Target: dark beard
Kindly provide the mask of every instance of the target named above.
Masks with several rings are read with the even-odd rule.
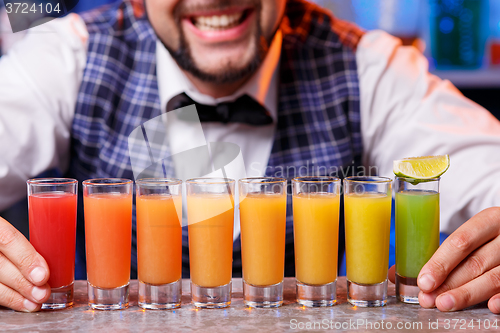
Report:
[[[182,32],[181,33],[181,43],[178,50],[174,51],[164,44],[171,55],[180,67],[202,81],[219,84],[223,84],[236,82],[248,76],[256,71],[262,63],[268,50],[268,43],[259,31],[256,41],[255,54],[250,62],[245,67],[238,69],[232,68],[231,64],[227,64],[226,68],[221,73],[215,74],[209,73],[202,70],[196,65],[191,55],[190,49],[186,42]]]
[[[192,56],[190,48],[186,40],[181,24],[182,8],[176,10],[176,22],[178,30],[180,33],[180,41],[178,50],[173,50],[164,43],[163,44],[177,63],[180,68],[190,73],[201,81],[218,84],[222,84],[233,83],[243,79],[256,72],[262,63],[269,49],[270,40],[266,40],[262,33],[260,21],[260,16],[261,6],[259,1],[256,7],[257,15],[257,31],[254,37],[255,43],[255,53],[252,57],[252,60],[245,66],[241,68],[234,68],[231,63],[221,66],[221,73],[209,73],[204,71],[197,66]],[[221,5],[229,4],[233,1],[223,0]]]

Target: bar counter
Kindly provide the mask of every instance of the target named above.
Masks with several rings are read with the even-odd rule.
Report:
[[[275,309],[250,309],[245,307],[242,298],[242,280],[238,278],[233,279],[233,297],[231,306],[225,309],[197,309],[191,304],[189,280],[183,280],[183,289],[182,308],[174,310],[142,310],[137,305],[137,280],[131,282],[130,308],[122,311],[91,311],[87,304],[87,290],[86,281],[75,281],[75,304],[69,309],[28,314],[0,308],[0,331],[36,332],[42,331],[91,332],[269,332],[290,332],[359,331],[458,332],[472,331],[477,332],[489,332],[500,331],[500,317],[491,313],[485,303],[455,313],[442,313],[436,309],[424,309],[417,305],[410,305],[396,302],[394,285],[389,282],[389,300],[387,306],[380,308],[354,308],[346,300],[346,278],[340,277],[337,284],[337,305],[326,308],[306,308],[298,305],[295,301],[295,279],[285,278],[284,296],[285,300],[283,307]]]

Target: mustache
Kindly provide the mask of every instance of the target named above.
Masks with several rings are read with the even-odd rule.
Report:
[[[193,13],[200,12],[217,11],[230,9],[236,7],[251,7],[260,10],[261,6],[261,0],[215,0],[211,1],[202,1],[193,3],[189,3],[189,1],[180,1],[176,6],[174,10],[174,15],[177,20],[184,16],[188,16]]]

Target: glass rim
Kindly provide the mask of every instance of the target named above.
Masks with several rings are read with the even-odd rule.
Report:
[[[308,183],[312,184],[329,183],[336,183],[341,181],[341,179],[337,177],[329,176],[303,176],[301,177],[296,177],[292,179],[292,182],[297,183]]]
[[[388,177],[374,176],[352,176],[344,179],[344,181],[348,182],[357,183],[364,183],[377,184],[390,183],[394,180],[393,179]]]
[[[235,180],[234,179],[218,177],[213,177],[215,178],[192,178],[185,181],[186,184],[201,185],[215,185],[230,184],[234,184]]]
[[[436,177],[438,178],[423,179],[419,179],[419,184],[422,183],[427,183],[431,182],[440,181],[441,179],[441,177]],[[396,180],[402,180],[406,182],[412,183],[413,182],[418,179],[406,177],[395,177]]]
[[[89,179],[82,182],[83,186],[112,186],[133,184],[133,181],[129,179],[121,178],[96,178],[94,179]],[[110,182],[105,182],[105,181],[109,181]]]
[[[141,185],[152,186],[169,186],[178,185],[182,184],[182,180],[175,178],[142,178],[140,179],[135,181],[136,185],[143,186]]]
[[[273,184],[282,183],[287,181],[287,179],[279,177],[249,177],[247,178],[242,178],[237,181],[241,184]],[[259,180],[263,180],[264,181],[259,181]]]
[[[78,180],[71,178],[31,178],[33,179],[29,179],[25,182],[29,185],[42,186],[48,186],[67,185],[78,184]]]

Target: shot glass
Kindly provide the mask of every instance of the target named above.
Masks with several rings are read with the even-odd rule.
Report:
[[[188,227],[189,243],[191,288],[192,301],[196,307],[205,308],[223,308],[229,306],[231,302],[231,290],[234,214],[234,197],[235,181],[227,178],[198,178],[186,180],[187,194]]]
[[[182,287],[182,181],[175,179],[141,179],[136,182],[137,245],[139,292],[138,306],[145,309],[171,309],[181,307]]]
[[[127,308],[129,303],[129,292],[132,224],[132,197],[133,181],[126,179],[91,179],[83,182],[87,271],[88,285],[88,300],[90,308],[101,310],[115,310]]]
[[[344,180],[344,206],[347,282],[347,299],[352,305],[362,307],[372,307],[383,306],[387,304],[387,283],[389,255],[392,191],[391,193],[392,179],[383,177],[349,177]]]
[[[339,221],[340,187],[341,183],[340,179],[333,177],[299,177],[292,180],[293,192],[294,242],[295,250],[296,286],[297,303],[309,307],[333,306],[336,302],[336,291]]]
[[[245,304],[250,307],[266,308],[282,306],[283,301],[284,257],[285,253],[287,182],[282,178],[247,178],[239,181],[240,216],[241,233],[243,282],[243,296]]]
[[[439,198],[439,178],[430,181],[415,183],[411,179],[396,178],[396,296],[398,300],[405,303],[418,304],[418,295],[420,290],[417,285],[417,278],[421,269],[432,256],[439,246],[439,221],[440,217]]]
[[[78,183],[76,179],[54,178],[46,179],[32,179],[27,181],[29,213],[29,227],[30,241],[33,246],[44,258],[49,266],[50,276],[48,283],[51,288],[50,298],[42,305],[42,309],[62,309],[72,305],[74,296],[74,279],[75,257],[77,202],[77,191]]]

